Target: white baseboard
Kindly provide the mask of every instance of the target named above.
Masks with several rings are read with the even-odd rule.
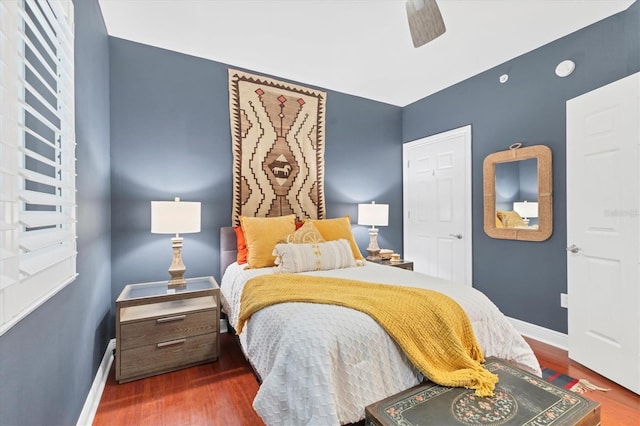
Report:
[[[77,426],[92,426],[95,415],[97,411],[102,394],[107,381],[111,366],[114,360],[113,351],[115,348],[115,339],[111,339],[106,349],[102,360],[100,364],[93,382],[86,399],[81,413],[77,422]]]
[[[517,319],[507,317],[512,324],[521,335],[522,335],[559,348],[565,350],[568,348],[568,335],[533,324],[528,323]]]

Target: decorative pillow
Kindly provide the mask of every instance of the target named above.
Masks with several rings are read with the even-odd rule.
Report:
[[[344,239],[348,241],[355,259],[364,262],[364,258],[361,253],[356,243],[352,233],[349,215],[341,218],[315,220],[311,219],[306,221],[312,222],[326,241],[332,241],[340,239]]]
[[[234,230],[236,234],[237,248],[237,264],[243,264],[247,263],[247,256],[248,252],[244,235],[243,231],[241,226],[235,226]]]
[[[248,268],[261,268],[275,265],[275,258],[272,253],[276,244],[285,238],[289,234],[295,232],[295,214],[285,216],[262,218],[241,216],[240,220],[248,251],[247,256],[247,260]]]
[[[313,224],[313,223],[308,221],[291,234],[287,235],[285,239],[281,242],[286,243],[293,243],[297,244],[306,243],[317,243],[325,241],[321,234]]]
[[[495,222],[496,228],[504,228],[504,226],[500,218],[496,214]]]
[[[497,214],[498,217],[502,222],[505,228],[525,227],[526,224],[518,213],[514,211],[498,211]]]
[[[306,244],[281,243],[276,245],[273,253],[276,257],[275,263],[279,272],[286,273],[292,273],[321,270],[326,270],[337,269],[356,266],[350,246],[347,240],[342,239],[334,241]]]

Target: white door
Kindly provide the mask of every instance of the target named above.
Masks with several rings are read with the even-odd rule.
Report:
[[[414,261],[414,270],[419,272],[449,280],[456,283],[471,285],[472,275],[471,264],[471,125],[403,144],[403,168],[404,258]]]
[[[567,203],[568,331],[569,357],[635,392],[640,393],[640,177],[640,138],[639,109],[640,78],[638,73],[573,99],[567,102]]]

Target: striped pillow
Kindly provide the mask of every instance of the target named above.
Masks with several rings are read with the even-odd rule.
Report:
[[[307,244],[292,244],[282,243],[276,245],[273,254],[276,258],[275,262],[278,272],[285,273],[291,273],[311,271],[337,269],[349,267],[355,267],[356,265],[350,245],[347,240],[342,239],[332,241]]]

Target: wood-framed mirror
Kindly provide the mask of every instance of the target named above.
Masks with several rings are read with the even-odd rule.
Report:
[[[507,150],[494,153],[487,156],[483,162],[484,232],[492,238],[531,241],[543,241],[549,238],[553,232],[552,203],[552,160],[551,151],[547,146],[541,145],[522,147],[522,143],[515,143]]]

